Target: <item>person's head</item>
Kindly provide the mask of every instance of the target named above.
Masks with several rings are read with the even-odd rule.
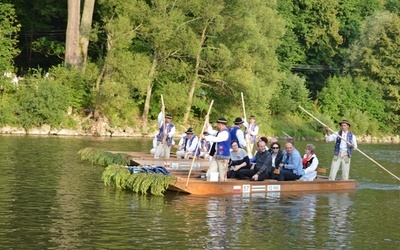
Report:
[[[348,131],[351,125],[347,120],[343,120],[339,123],[340,125],[342,130],[346,132]]]
[[[170,123],[172,120],[172,115],[171,114],[167,114],[165,117],[165,121],[166,123]]]
[[[260,140],[264,141],[267,146],[268,142],[268,138],[264,136],[260,137]]]
[[[273,153],[277,153],[280,149],[281,147],[279,143],[280,142],[272,142],[270,147]]]
[[[312,144],[307,144],[305,150],[306,150],[306,154],[314,154],[315,152],[315,146]]]
[[[272,147],[273,143],[279,142],[278,141],[278,139],[277,139],[273,137],[273,138],[270,139],[270,147]]]
[[[220,117],[217,121],[217,127],[219,131],[221,131],[227,127],[227,121],[226,119],[222,117],[221,119]]]
[[[188,139],[189,138],[190,139],[194,134],[193,128],[187,128],[189,129],[185,132]]]
[[[260,140],[257,142],[257,147],[259,152],[265,152],[266,150],[266,145],[264,141]]]
[[[290,142],[286,142],[285,147],[286,152],[289,154],[291,154],[294,148],[294,145]]]
[[[255,123],[255,116],[251,115],[249,119],[250,124],[251,123]]]
[[[240,127],[242,127],[244,122],[242,119],[243,118],[237,117],[234,122],[234,124]]]
[[[236,140],[232,140],[231,143],[231,149],[236,152],[237,151],[239,151],[240,147],[239,149],[239,145],[237,141]]]
[[[294,139],[295,138],[288,138],[287,137],[286,142],[290,143],[294,146],[295,143],[293,142],[295,142]]]

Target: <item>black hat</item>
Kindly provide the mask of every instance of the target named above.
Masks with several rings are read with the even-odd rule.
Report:
[[[339,125],[342,125],[344,123],[348,125],[350,128],[351,124],[346,120],[341,120],[343,121],[339,122]]]
[[[184,133],[189,134],[194,134],[193,128],[188,128],[186,132]]]
[[[227,125],[227,120],[224,118],[219,118],[217,121],[217,123],[219,123]]]
[[[237,117],[234,122],[236,125],[244,123],[245,122],[241,119],[243,118]]]
[[[172,119],[172,115],[170,114],[168,114],[164,117],[167,119]]]

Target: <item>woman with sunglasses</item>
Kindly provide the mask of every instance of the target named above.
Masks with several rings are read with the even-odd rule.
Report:
[[[270,148],[269,150],[272,156],[272,165],[277,169],[279,168],[279,164],[281,163],[283,158],[283,154],[282,150],[280,150],[281,147],[279,142],[273,142],[272,144],[271,142]]]

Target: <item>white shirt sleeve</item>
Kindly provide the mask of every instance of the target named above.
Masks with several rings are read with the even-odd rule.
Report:
[[[214,130],[211,125],[207,127],[207,131],[209,135],[215,135],[219,132],[215,130]]]
[[[236,133],[237,139],[238,137],[238,142],[240,146],[241,148],[242,146],[242,148],[246,146],[246,142],[244,138],[244,134],[242,130],[238,129]]]
[[[163,116],[162,110],[158,115],[158,124],[160,128],[161,128],[163,124],[163,119],[164,121]]]
[[[217,136],[211,135],[209,135],[205,136],[205,139],[210,142],[220,142],[228,140],[229,136],[229,132],[225,130],[225,131],[220,132]]]

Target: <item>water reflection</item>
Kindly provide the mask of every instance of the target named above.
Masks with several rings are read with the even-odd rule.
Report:
[[[210,198],[207,205],[207,224],[209,231],[206,244],[206,249],[226,249],[227,247],[226,237],[227,223],[227,207],[225,202],[221,202],[221,200],[217,198]],[[233,214],[233,218],[235,217]]]
[[[329,217],[329,225],[328,229],[330,241],[326,243],[328,246],[337,248],[342,249],[347,249],[351,246],[350,241],[351,234],[354,232],[352,228],[352,224],[349,219],[350,207],[352,203],[347,193],[343,193],[341,194],[331,194],[328,198],[330,210]]]

